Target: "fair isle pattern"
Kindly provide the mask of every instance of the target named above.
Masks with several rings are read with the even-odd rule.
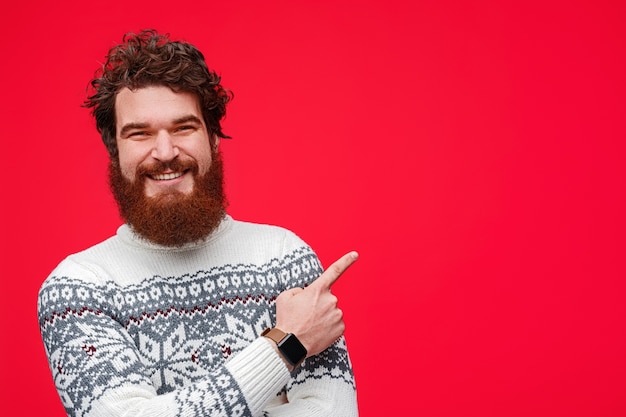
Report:
[[[153,390],[159,395],[171,393],[175,396],[179,415],[246,416],[251,412],[242,405],[245,401],[236,381],[224,367],[224,362],[256,340],[265,327],[271,327],[275,316],[275,298],[288,287],[307,285],[323,271],[319,261],[309,247],[301,247],[282,259],[273,259],[262,265],[225,265],[180,276],[155,276],[143,279],[140,283],[123,287],[110,280],[98,286],[69,276],[51,276],[40,291],[39,306],[41,331],[57,389],[69,414],[79,416],[88,415],[92,406],[111,390],[133,384]],[[344,341],[342,337],[337,343],[317,357],[308,359],[289,384],[300,384],[311,378],[329,377],[353,386],[353,377]]]

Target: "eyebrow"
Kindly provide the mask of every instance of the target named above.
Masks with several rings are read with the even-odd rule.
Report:
[[[119,135],[123,137],[130,131],[136,129],[145,129],[151,126],[147,123],[132,122],[124,125],[121,129]],[[196,123],[202,125],[202,120],[197,117],[198,116],[192,115],[187,115],[173,120],[173,125],[178,125],[191,122]]]
[[[150,126],[146,123],[129,123],[124,125],[120,131],[119,135],[122,137],[126,135],[129,131],[136,129],[144,129]]]
[[[177,125],[191,122],[193,123],[202,124],[202,120],[197,117],[198,116],[192,115],[187,115],[189,116],[184,116],[180,118],[174,120],[173,123]]]

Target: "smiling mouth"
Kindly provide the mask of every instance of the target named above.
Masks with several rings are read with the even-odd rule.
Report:
[[[186,172],[184,171],[180,172],[178,172],[159,174],[154,174],[149,176],[154,180],[160,181],[169,180],[175,179],[180,177]]]

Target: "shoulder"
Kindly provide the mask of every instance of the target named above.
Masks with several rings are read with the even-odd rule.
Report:
[[[237,242],[237,249],[239,253],[245,252],[247,258],[258,255],[257,263],[271,265],[273,269],[280,270],[283,275],[282,280],[289,281],[308,282],[317,277],[322,271],[322,267],[318,257],[314,250],[302,239],[297,234],[290,230],[280,226],[239,221],[234,220],[232,230],[232,242]]]
[[[237,220],[233,220],[232,237],[233,238],[246,246],[250,245],[259,248],[264,248],[271,249],[274,255],[279,257],[286,256],[293,252],[313,252],[312,248],[298,235],[294,232],[286,228],[280,226],[268,224],[255,223]]]
[[[125,252],[120,247],[118,238],[114,236],[83,250],[69,255],[56,266],[44,281],[39,290],[40,296],[44,293],[51,291],[55,292],[62,288],[81,286],[100,286],[106,281],[104,277],[107,275],[103,267],[106,263],[119,257],[119,254]]]
[[[280,226],[269,224],[256,223],[238,220],[232,220],[233,232],[239,235],[243,235],[253,239],[255,238],[268,239],[287,239],[297,241],[304,245],[304,242],[295,233],[288,229]]]
[[[93,256],[92,251],[100,246],[111,244],[106,241],[85,250],[68,256],[56,266],[40,286],[38,294],[38,309],[40,318],[55,311],[65,311],[71,304],[97,298],[100,302],[106,299],[103,295],[106,291],[106,285],[103,278],[104,274],[98,264],[90,260]]]

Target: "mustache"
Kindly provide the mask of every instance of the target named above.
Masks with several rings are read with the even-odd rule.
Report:
[[[195,176],[199,172],[199,168],[197,162],[193,160],[179,160],[178,158],[171,161],[164,162],[160,161],[155,162],[138,166],[136,172],[138,178],[152,175],[161,174],[165,172],[172,171],[178,172],[179,171],[186,171],[190,170]]]

